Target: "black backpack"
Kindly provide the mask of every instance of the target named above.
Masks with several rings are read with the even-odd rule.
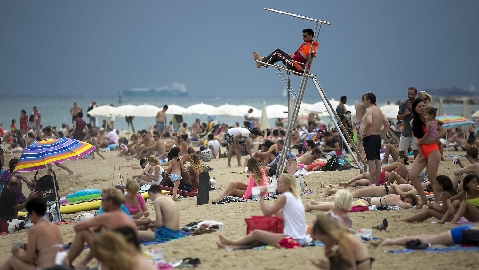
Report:
[[[324,171],[335,171],[339,169],[339,164],[338,157],[336,156],[332,156],[327,162],[323,168],[321,169]]]

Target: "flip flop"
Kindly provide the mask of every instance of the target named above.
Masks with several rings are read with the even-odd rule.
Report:
[[[407,242],[406,243],[406,247],[407,249],[420,250],[426,249],[432,245],[425,243],[423,243],[418,239],[415,240],[411,240]]]
[[[187,257],[189,258],[184,258],[181,265],[179,266],[188,266],[197,267],[197,265],[201,263],[201,260],[199,258],[195,258]]]

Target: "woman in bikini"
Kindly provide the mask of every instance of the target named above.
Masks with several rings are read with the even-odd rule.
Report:
[[[447,207],[449,209],[441,220],[436,223],[440,224],[444,224],[449,218],[455,214],[454,218],[451,221],[451,223],[456,224],[462,216],[468,220],[474,222],[479,221],[479,199],[478,180],[478,176],[474,174],[470,174],[465,176],[462,183],[463,189],[460,193],[447,200],[445,204]],[[457,211],[452,202],[457,200],[462,200]]]
[[[461,169],[454,171],[454,176],[452,180],[453,184],[453,185],[456,189],[463,178],[463,174],[467,174],[472,173],[479,175],[479,168],[478,151],[477,147],[470,147],[466,152],[466,159],[469,161],[470,165],[466,166],[463,165],[460,159],[457,159],[457,164]]]
[[[443,218],[448,209],[445,205],[436,204],[431,202],[426,209],[408,218],[400,219],[397,221],[412,222],[422,222],[432,217],[434,217],[439,220]],[[457,193],[450,178],[444,175],[438,175],[436,179],[438,186],[438,191],[441,192],[441,201],[445,202],[449,199],[457,194]]]
[[[368,206],[375,206],[378,208],[386,208],[390,206],[398,206],[404,209],[408,209],[413,207],[417,205],[418,201],[416,195],[412,194],[406,194],[400,195],[394,194],[390,194],[382,197],[361,197],[358,199]]]
[[[382,170],[380,176],[380,180],[379,184],[390,183],[394,183],[395,181],[399,184],[407,184],[409,179],[409,171],[405,165],[403,157],[399,157],[397,162],[386,166]],[[369,171],[359,175],[346,182],[339,183],[339,185],[345,187],[366,186],[370,185],[370,175]]]
[[[458,145],[451,146],[446,149],[448,151],[467,151],[470,147],[474,146],[475,148],[476,144],[476,141],[474,137],[469,137],[466,142],[461,142],[458,147]]]
[[[14,244],[11,249],[12,255],[6,262],[0,265],[0,269],[10,269],[29,270],[42,269],[61,264],[62,261],[66,255],[66,253],[59,253],[59,251],[63,251],[64,244],[59,225],[51,223],[45,215],[47,211],[47,206],[43,200],[39,198],[31,198],[26,205],[26,210],[29,216],[30,221],[34,224],[28,231],[28,242],[24,246],[24,250],[19,248]]]
[[[162,174],[165,170],[161,167],[160,163],[156,157],[152,155],[152,156],[148,157],[148,165],[146,165],[142,175],[140,177],[136,177],[134,180],[138,182],[140,186],[141,185],[147,184],[152,185],[160,185],[160,184],[162,180],[163,179]]]
[[[219,199],[214,202],[218,202],[226,196],[231,196],[240,197],[243,199],[247,199],[251,196],[252,192],[252,188],[256,186],[268,186],[269,180],[265,173],[264,169],[260,168],[260,167],[256,159],[249,159],[248,164],[249,179],[248,184],[241,182],[231,182]]]
[[[126,191],[124,204],[133,218],[135,223],[137,226],[144,225],[144,220],[141,218],[147,218],[149,215],[149,213],[145,200],[139,192],[140,188],[139,184],[135,181],[127,181],[125,188]]]
[[[181,149],[175,147],[175,148],[171,149],[168,155],[169,166],[166,172],[173,183],[173,200],[177,201],[177,194],[179,185],[182,178],[182,173],[187,170],[185,170],[183,163],[179,156],[180,150]]]
[[[384,196],[390,194],[417,194],[415,187],[409,184],[390,184],[392,185],[376,186],[370,186],[358,189],[352,192],[353,198],[366,197],[377,197]],[[336,189],[330,188],[326,190],[326,196],[334,195],[340,189]],[[425,190],[431,184],[426,182],[420,184]]]
[[[434,190],[437,188],[436,179],[438,169],[441,158],[441,154],[438,146],[436,142],[446,134],[445,130],[443,129],[441,125],[437,125],[437,135],[433,138],[426,138],[424,142],[420,141],[417,142],[419,152],[417,157],[414,161],[410,170],[409,179],[416,189],[421,198],[421,204],[417,207],[419,209],[426,205],[428,201],[423,189],[419,180],[419,175],[424,168],[427,168],[428,176],[431,181],[434,192],[434,198],[436,202],[440,202],[440,196],[439,192]],[[426,126],[424,122],[424,110],[426,106],[425,102],[420,98],[416,98],[413,102],[412,107],[414,117],[411,123],[413,134],[418,140],[424,137],[426,130]]]
[[[189,159],[190,165],[188,169],[191,185],[193,190],[197,190],[198,188],[199,178],[200,172],[201,174],[204,170],[202,165],[201,160],[197,155],[193,154],[189,156]]]
[[[374,259],[370,257],[368,249],[361,239],[347,230],[336,221],[327,217],[324,215],[318,214],[317,218],[314,223],[311,238],[321,241],[324,245],[324,255],[329,259],[327,261],[323,259],[311,260],[313,265],[320,269],[351,269],[364,270],[371,269]]]

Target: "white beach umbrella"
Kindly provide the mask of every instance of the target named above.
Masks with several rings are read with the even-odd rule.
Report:
[[[263,103],[262,110],[259,112],[261,112],[260,125],[261,130],[265,130],[270,128],[268,116],[266,107],[266,103],[264,101]]]
[[[257,118],[261,117],[261,110],[259,110],[254,107],[247,105],[237,105],[237,106],[243,113],[243,114],[250,110],[248,109],[253,109],[252,116],[252,117]]]
[[[148,117],[155,117],[158,112],[158,111],[162,110],[160,108],[153,105],[143,104],[145,105],[140,105],[133,109],[129,112],[130,115],[128,116]]]
[[[166,114],[173,115],[182,115],[186,114],[186,109],[183,107],[173,104],[172,105],[168,105],[168,111],[167,109]]]
[[[109,105],[104,105],[93,109],[87,113],[94,117],[100,116],[104,116],[108,117],[113,114],[112,113],[112,111],[116,108]]]
[[[444,105],[443,103],[443,99],[441,98],[439,102],[437,114],[437,116],[440,116],[445,115]]]
[[[386,118],[389,120],[397,120],[398,111],[391,111],[387,114],[385,114]]]
[[[380,109],[383,113],[383,114],[387,116],[388,115],[392,112],[395,112],[397,117],[398,110],[399,112],[399,106],[397,105],[391,104],[389,105],[385,105],[380,107]]]
[[[201,103],[199,104],[192,105],[187,108],[186,109],[186,113],[189,114],[190,114],[209,115],[215,108],[214,106],[206,104]]]
[[[307,111],[314,113],[320,113],[327,112],[326,106],[324,105],[323,101],[321,101],[311,105],[307,108]],[[329,101],[331,105],[333,110],[335,111],[340,102],[339,101],[331,100]]]
[[[479,118],[479,110],[477,111],[473,114],[472,115],[471,117],[474,118]]]
[[[129,114],[131,110],[133,110],[137,106],[128,104],[129,105],[124,105],[117,107],[112,110],[111,114],[117,116],[130,116]]]
[[[266,107],[267,115],[269,119],[276,118],[287,118],[288,116],[288,108],[287,106],[276,104],[278,105],[271,105]]]
[[[225,104],[215,108],[211,113],[210,111],[209,115],[225,115],[235,117],[243,117],[244,113],[241,109],[236,106],[236,105]]]

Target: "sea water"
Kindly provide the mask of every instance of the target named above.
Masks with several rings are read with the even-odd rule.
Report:
[[[267,106],[276,104],[287,105],[287,99],[279,94],[277,96],[265,97],[175,97],[162,98],[154,97],[149,98],[143,97],[122,97],[122,103],[118,103],[118,96],[92,97],[94,96],[72,97],[51,96],[33,97],[7,96],[0,96],[0,123],[3,123],[3,130],[9,130],[10,124],[13,118],[17,120],[16,127],[19,128],[19,120],[20,112],[23,108],[29,116],[32,112],[35,105],[41,113],[42,117],[41,122],[42,126],[56,126],[58,130],[63,123],[68,124],[72,128],[70,109],[75,101],[83,110],[84,114],[83,119],[88,123],[89,121],[86,112],[91,102],[95,101],[100,105],[114,104],[115,107],[128,104],[137,105],[150,104],[161,108],[166,104],[168,105],[175,104],[186,108],[187,107],[195,104],[202,103],[218,106],[226,104],[239,105],[246,105],[261,109],[264,101]],[[155,125],[155,117],[135,117],[133,123],[136,130],[146,129],[151,125]],[[243,124],[243,118],[221,116],[213,117],[221,123],[226,123],[231,126],[236,123]],[[455,115],[461,115],[462,108],[462,104],[444,104],[446,114]],[[203,121],[207,121],[212,118],[204,115],[184,115],[183,120],[190,126],[198,117]],[[121,130],[127,130],[128,127],[124,117],[116,116],[114,124],[116,129]],[[385,105],[388,99],[394,103],[398,100],[402,100],[407,98],[384,98],[378,97],[378,106]],[[320,96],[316,95],[315,96],[304,98],[303,101],[312,104],[321,101]],[[361,98],[348,97],[348,105],[355,105],[353,104]],[[479,110],[479,105],[468,105],[469,111],[473,110]],[[103,119],[108,119],[105,117],[97,117],[97,122],[101,126]],[[330,122],[329,117],[323,117],[322,120],[327,124]],[[270,119],[269,123],[271,127],[274,127],[275,119]],[[171,121],[172,116],[167,114],[167,121]],[[340,97],[332,96],[328,98],[334,97],[337,101]],[[433,104],[436,108],[439,104]]]

